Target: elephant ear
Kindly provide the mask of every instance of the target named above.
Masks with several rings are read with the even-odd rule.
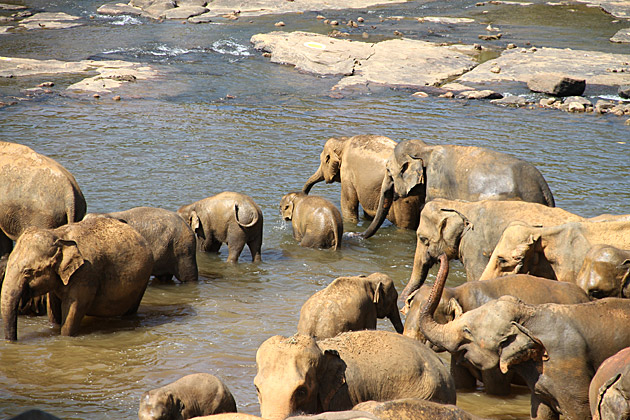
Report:
[[[617,373],[616,375],[609,379],[600,387],[598,391],[597,402],[597,412],[599,416],[599,419],[603,419],[601,411],[601,405],[603,401],[604,397],[610,388],[618,382],[622,375],[621,373]]]
[[[378,305],[379,303],[383,299],[382,295],[386,292],[384,292],[384,287],[382,282],[378,282],[378,283],[374,291],[373,303]]]
[[[189,219],[189,223],[192,229],[197,235],[199,237],[203,239],[205,239],[205,235],[203,229],[201,221],[196,211],[192,210],[190,213]]]
[[[510,367],[524,362],[528,360],[537,360],[546,361],[549,357],[543,344],[538,338],[534,337],[528,329],[516,322],[512,321],[510,330],[500,345],[500,362],[499,366],[502,373],[506,374]]]
[[[75,241],[59,239],[57,239],[54,245],[58,247],[57,254],[61,256],[60,260],[58,263],[57,272],[61,279],[64,285],[68,285],[71,277],[85,262],[83,257]]]
[[[346,380],[345,373],[347,365],[341,358],[339,354],[336,350],[327,349],[323,353],[320,363],[317,370],[318,394],[318,408],[321,412],[325,412],[331,410],[331,402],[340,389],[346,385]]]
[[[446,312],[447,317],[451,317],[451,321],[452,320],[459,318],[463,313],[463,309],[459,303],[455,298],[451,298],[448,303],[447,307]]]
[[[626,298],[630,298],[630,259],[626,259],[623,263],[618,266],[619,270],[623,273],[622,278],[620,283],[621,285],[621,293],[622,297]]]

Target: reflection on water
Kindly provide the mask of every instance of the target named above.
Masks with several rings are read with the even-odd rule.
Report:
[[[430,142],[485,146],[520,156],[535,164],[547,178],[559,206],[588,217],[602,213],[629,213],[630,191],[619,187],[627,183],[630,129],[608,117],[497,108],[486,103],[412,98],[404,91],[382,91],[333,100],[327,93],[337,80],[302,74],[289,67],[272,64],[249,46],[249,38],[256,33],[274,30],[275,16],[208,25],[186,25],[98,17],[81,27],[68,30],[31,32],[1,38],[0,55],[69,59],[119,59],[148,62],[168,71],[163,82],[143,88],[139,100],[124,96],[118,104],[106,98],[51,96],[0,110],[0,140],[20,142],[58,160],[76,176],[92,212],[116,211],[144,205],[176,210],[180,206],[228,189],[251,195],[264,211],[265,223],[262,264],[252,264],[246,248],[238,265],[226,265],[226,249],[219,255],[199,255],[200,282],[195,284],[150,284],[137,315],[121,319],[85,319],[80,337],[60,337],[58,328],[51,327],[45,317],[19,319],[18,343],[0,342],[0,412],[5,418],[29,407],[43,408],[65,419],[135,418],[141,393],[194,372],[209,372],[222,378],[229,385],[242,412],[259,414],[253,383],[256,349],[269,335],[293,335],[302,302],[337,276],[384,272],[393,277],[400,291],[410,275],[416,235],[388,226],[368,240],[346,237],[340,252],[305,249],[295,245],[290,226],[279,218],[278,203],[284,193],[299,189],[317,167],[321,146],[332,135],[379,134],[398,140],[418,137]],[[374,9],[363,15],[376,24],[369,38],[388,37],[396,23],[378,16],[471,16],[520,33],[525,22],[491,8],[488,17],[460,2],[414,3]],[[530,40],[548,45],[561,32],[561,42],[593,48],[595,38],[583,37],[583,21],[609,22],[613,19],[595,10],[579,6],[576,12],[557,9],[576,18],[560,27],[528,26]],[[526,391],[509,398],[491,398],[480,392],[459,394],[459,405],[475,414],[502,419],[529,418],[529,398]],[[31,2],[33,6],[88,16],[101,4],[95,1],[76,2]],[[475,42],[480,26],[441,26],[438,35],[448,41]],[[282,17],[288,27],[326,32],[313,13]],[[0,95],[12,94],[43,81],[39,80],[0,80]],[[311,193],[324,196],[339,206],[340,185],[317,184]],[[452,286],[466,281],[461,264],[454,262],[449,281]],[[410,35],[425,39],[427,28],[410,19]],[[78,76],[53,77],[59,93]],[[610,31],[609,27],[587,29],[599,39]],[[326,12],[332,18],[355,16],[357,12]],[[345,224],[346,231],[362,231],[368,224]],[[529,13],[548,14],[550,8],[539,5]],[[392,329],[388,322],[380,321],[380,328]]]

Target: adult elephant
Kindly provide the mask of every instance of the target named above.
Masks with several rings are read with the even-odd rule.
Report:
[[[315,183],[324,181],[328,183],[341,182],[341,212],[344,219],[351,222],[358,223],[359,205],[363,208],[364,214],[371,218],[375,216],[379,201],[379,193],[386,171],[385,166],[387,161],[397,143],[388,137],[373,135],[359,135],[351,137],[333,137],[327,140],[320,155],[320,165],[316,172],[307,180],[303,187],[303,192],[308,194]],[[416,229],[424,197],[412,196],[397,200],[392,206],[386,217],[396,226],[406,229]]]
[[[401,398],[420,398],[437,402],[455,404],[456,393],[453,381],[447,369],[435,353],[422,343],[396,333],[376,330],[345,332],[337,337],[316,341],[313,337],[297,334],[288,338],[280,336],[271,337],[260,346],[256,354],[257,374],[254,380],[258,395],[262,417],[268,419],[284,419],[294,413],[314,414],[323,412],[348,410],[358,403],[369,400],[384,401]]]
[[[375,218],[362,236],[368,239],[379,229],[394,201],[412,194],[424,196],[424,203],[436,198],[457,199],[469,201],[477,201],[485,199],[504,200],[516,199],[528,202],[540,203],[551,207],[555,206],[554,198],[543,176],[532,164],[507,154],[480,147],[447,145],[431,145],[419,140],[406,140],[397,144],[386,165],[386,174],[381,185],[379,202]]]
[[[584,222],[572,222],[559,225],[546,227],[534,226],[521,222],[513,222],[504,230],[480,279],[485,280],[509,274],[526,273],[555,280],[571,282],[575,283],[586,256],[591,247],[596,244],[606,244],[622,249],[630,249],[630,222],[626,221],[602,222]]]
[[[148,283],[153,263],[152,253],[143,237],[132,227],[115,219],[95,218],[51,229],[29,228],[18,239],[14,250],[9,257],[5,279],[2,287],[1,310],[6,340],[17,340],[17,310],[20,299],[48,294],[49,318],[53,323],[61,325],[61,334],[67,336],[78,334],[81,321],[85,315],[107,317],[131,314],[136,312]]]
[[[621,419],[630,419],[630,346],[618,352],[604,361],[597,370],[590,384],[589,391],[589,398],[591,413],[594,420]]]
[[[590,419],[588,396],[589,385],[596,370],[604,360],[623,348],[630,346],[630,330],[623,328],[611,328],[611,325],[627,325],[630,321],[630,303],[627,299],[607,298],[592,302],[566,305],[560,304],[529,305],[511,296],[504,296],[465,313],[447,324],[438,324],[432,317],[440,298],[448,270],[447,258],[441,258],[440,270],[433,290],[420,316],[419,328],[423,335],[432,343],[452,353],[459,353],[467,362],[480,369],[486,370],[498,367],[504,373],[511,370],[520,376],[531,390],[531,417],[536,419],[557,420],[561,414],[568,420]]]
[[[518,201],[484,200],[472,202],[437,198],[427,202],[421,214],[420,221],[416,234],[417,242],[411,276],[400,297],[403,301],[424,283],[430,269],[435,263],[440,255],[444,253],[450,260],[457,259],[461,260],[466,270],[466,277],[468,281],[478,280],[489,261],[490,257],[504,230],[510,222],[521,221],[534,225],[556,225],[572,221],[583,221],[583,218],[560,208],[546,206],[542,204]]]
[[[613,246],[598,244],[592,247],[586,254],[581,268],[577,275],[576,284],[580,287],[593,298],[612,297],[617,297],[630,298],[630,250],[625,250],[619,249]]]

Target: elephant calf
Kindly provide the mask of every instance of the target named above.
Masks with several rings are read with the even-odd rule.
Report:
[[[403,325],[398,311],[397,302],[398,295],[392,280],[389,276],[381,273],[374,273],[369,276],[339,277],[324,289],[319,291],[309,298],[301,308],[298,326],[298,333],[312,336],[317,339],[330,338],[343,332],[367,329],[376,329],[377,318],[389,318],[398,333],[402,333]]]
[[[299,241],[301,246],[315,248],[329,248],[338,249],[341,244],[343,232],[343,223],[341,214],[337,208],[329,201],[319,196],[307,195],[301,192],[292,192],[283,196],[280,203],[280,211],[284,220],[288,221],[292,221],[293,233],[294,238]]]
[[[630,250],[622,250],[613,246],[600,244],[592,247],[586,254],[581,268],[577,275],[576,284],[583,289],[592,298],[617,297],[630,298]]]
[[[235,401],[227,386],[219,379],[213,375],[205,373],[198,373],[185,376],[165,386],[143,393],[138,414],[139,420],[184,420],[196,417],[222,413],[235,413],[237,409]]]

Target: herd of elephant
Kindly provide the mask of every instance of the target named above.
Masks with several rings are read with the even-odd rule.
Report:
[[[417,243],[411,276],[400,297],[391,278],[384,273],[338,278],[303,303],[295,336],[274,336],[262,343],[256,354],[257,375],[254,379],[263,419],[476,419],[455,406],[457,390],[475,389],[481,381],[485,393],[509,395],[513,384],[530,388],[532,419],[630,419],[630,328],[630,275],[630,215],[602,215],[587,219],[555,207],[553,195],[542,174],[530,162],[481,147],[428,144],[420,140],[395,141],[383,136],[361,135],[327,139],[320,157],[320,166],[299,191],[288,193],[280,200],[280,215],[292,223],[294,237],[302,246],[339,249],[343,238],[343,220],[358,222],[360,207],[372,223],[360,236],[367,239],[376,233],[387,217],[396,226],[417,231]],[[264,215],[248,195],[227,191],[182,207],[176,212],[146,206],[108,214],[88,214],[85,199],[73,175],[55,161],[23,145],[0,142],[0,269],[2,273],[1,308],[5,339],[17,341],[17,316],[26,313],[47,314],[51,322],[61,326],[61,335],[77,335],[83,316],[119,316],[136,312],[151,276],[161,280],[195,281],[198,277],[196,252],[218,252],[223,243],[228,247],[228,262],[235,263],[246,244],[254,262],[261,261]],[[258,417],[239,413],[227,387],[211,374],[195,374],[145,394],[140,402],[139,420],[203,418],[245,419]],[[308,193],[320,181],[341,183],[341,213],[329,200]],[[445,288],[450,259],[463,262],[468,282],[453,288]],[[378,318],[389,318],[397,332],[375,330]],[[434,286],[423,285],[431,268],[440,263]],[[448,367],[437,354],[447,350],[452,357]],[[399,312],[407,314],[404,325]]]

